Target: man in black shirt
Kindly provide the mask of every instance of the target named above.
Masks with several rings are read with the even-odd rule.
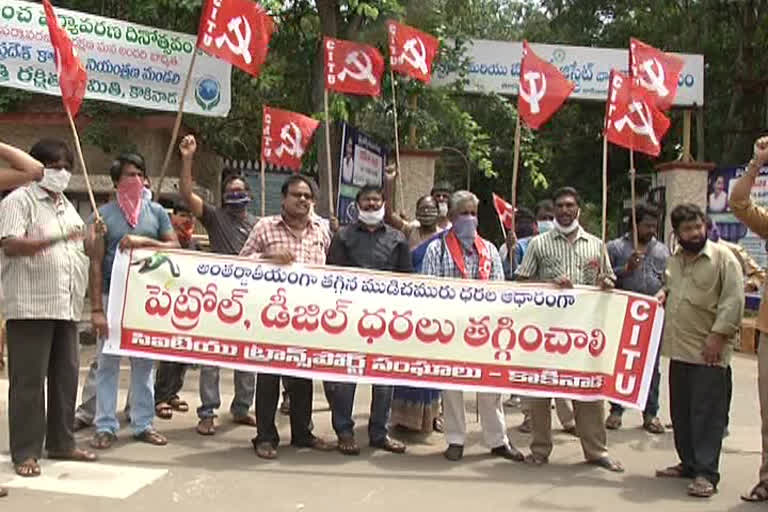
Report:
[[[358,192],[356,199],[359,212],[358,222],[341,229],[332,240],[327,261],[331,265],[354,267],[385,271],[411,273],[412,267],[408,244],[403,233],[385,224],[384,219],[385,208],[382,189],[376,186],[367,185]],[[326,396],[331,406],[333,427],[339,439],[338,450],[345,455],[357,455],[361,451],[354,437],[354,422],[352,416],[356,387],[356,383],[324,382]],[[387,428],[392,400],[393,387],[388,385],[373,385],[371,409],[368,427],[370,446],[395,453],[404,453],[406,448],[404,444],[389,437]]]

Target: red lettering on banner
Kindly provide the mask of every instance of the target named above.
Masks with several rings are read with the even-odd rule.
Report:
[[[285,288],[279,288],[276,294],[270,297],[270,304],[262,310],[261,317],[261,321],[264,326],[268,328],[276,327],[282,329],[289,325],[290,321],[290,316],[286,305]]]
[[[372,344],[375,338],[381,337],[387,331],[387,323],[383,316],[385,312],[385,309],[381,308],[373,312],[370,312],[366,309],[363,310],[364,314],[360,319],[358,323],[358,333],[365,339],[368,344]]]
[[[446,326],[450,326],[450,332],[443,332],[443,324],[438,319],[432,319],[422,318],[417,322],[416,331],[416,335],[419,340],[425,343],[433,343],[434,341],[438,341],[442,344],[448,344],[452,340],[455,333],[455,326],[452,321],[446,320],[444,321]]]
[[[485,316],[479,319],[473,318],[469,318],[470,326],[465,329],[464,338],[465,343],[476,348],[483,345],[490,339],[490,330],[487,324],[490,320],[490,317]]]
[[[308,306],[297,306],[294,310],[294,315],[292,321],[292,327],[297,331],[305,330],[311,332],[317,329],[320,324],[318,317],[321,309],[316,305],[312,305]]]
[[[527,325],[520,330],[519,341],[520,347],[524,350],[530,352],[538,350],[542,343],[544,338],[541,329],[534,325]],[[529,339],[528,333],[533,331],[535,335],[535,338]]]
[[[341,299],[336,301],[336,308],[324,312],[321,318],[321,325],[326,332],[333,335],[337,335],[341,333],[346,329],[348,320],[345,310],[352,302],[348,300]]]
[[[643,370],[649,362],[649,345],[650,335],[653,327],[652,320],[658,307],[656,303],[651,301],[637,298],[630,298],[627,306],[623,329],[613,376],[610,392],[622,400],[631,401],[637,400],[642,387]]]
[[[220,302],[217,309],[217,315],[220,320],[225,323],[233,324],[239,321],[243,315],[243,306],[239,299],[243,298],[247,293],[247,289],[233,289],[229,299],[225,299]]]
[[[500,317],[497,322],[497,327],[494,331],[492,338],[492,346],[497,350],[495,354],[495,360],[499,360],[503,357],[505,361],[510,361],[512,356],[511,351],[515,346],[517,337],[515,331],[511,328],[514,322],[512,318],[506,317]],[[502,347],[501,343],[503,339],[506,340],[506,345]]]
[[[397,341],[406,341],[413,333],[414,327],[410,317],[413,311],[409,310],[399,314],[397,311],[393,311],[393,319],[389,322],[388,331],[392,338]]]
[[[189,295],[197,297],[202,303],[204,312],[210,313],[216,310],[218,302],[217,291],[217,284],[211,283],[206,286],[205,292],[201,289],[197,287],[190,287],[187,292]]]
[[[145,309],[146,313],[152,316],[165,316],[170,312],[172,305],[172,300],[171,296],[167,291],[163,290],[158,286],[151,285],[147,285],[146,288],[150,295],[150,298],[145,303]],[[161,295],[165,300],[162,304],[160,300]]]
[[[202,306],[201,302],[197,297],[191,296],[185,293],[185,288],[180,288],[180,292],[177,296],[174,302],[173,315],[171,319],[172,326],[182,330],[190,330],[194,328],[198,325]]]

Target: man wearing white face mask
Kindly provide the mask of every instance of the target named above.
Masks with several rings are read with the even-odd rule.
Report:
[[[497,250],[492,243],[480,237],[477,232],[477,214],[478,198],[469,191],[463,190],[454,193],[451,197],[449,215],[453,227],[429,245],[422,266],[422,272],[427,275],[465,279],[494,280],[503,281],[504,277],[501,260]],[[478,405],[485,442],[490,449],[492,455],[516,461],[523,461],[523,455],[511,445],[507,437],[505,420],[500,393],[478,393]],[[449,445],[444,455],[448,460],[457,461],[463,457],[464,444],[466,436],[466,425],[463,392],[450,390],[442,391],[444,411],[444,432]]]
[[[550,282],[561,288],[571,288],[575,285],[599,286],[604,289],[614,288],[615,276],[601,240],[585,231],[579,224],[580,206],[580,197],[577,191],[569,186],[555,191],[555,229],[532,239],[521,264],[516,271],[517,280]],[[615,472],[624,472],[622,465],[608,454],[606,433],[604,421],[604,405],[602,401],[583,402],[573,401],[577,434],[580,438],[585,458],[590,463]],[[553,447],[551,427],[551,398],[527,398],[529,406],[532,432],[531,454],[525,461],[536,466],[547,463]]]
[[[407,241],[402,233],[384,223],[385,209],[382,189],[376,186],[366,185],[358,193],[356,199],[359,212],[357,223],[345,227],[338,232],[332,241],[327,260],[327,264],[376,270],[409,273],[413,270]],[[332,412],[332,425],[338,437],[338,450],[345,455],[358,455],[360,450],[354,437],[354,423],[352,416],[356,384],[347,382],[325,382],[324,387]],[[373,385],[371,409],[368,429],[370,446],[395,453],[403,453],[406,448],[404,444],[389,437],[387,425],[390,415],[393,387],[389,385]]]

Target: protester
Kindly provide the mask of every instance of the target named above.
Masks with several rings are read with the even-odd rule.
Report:
[[[758,359],[758,383],[762,428],[762,461],[758,476],[758,483],[747,493],[741,496],[743,500],[755,502],[768,502],[768,289],[764,289],[757,319],[756,327],[759,332]],[[768,239],[768,210],[754,204],[751,198],[751,192],[757,179],[760,169],[768,163],[768,137],[764,137],[757,140],[754,147],[754,155],[746,167],[746,172],[732,187],[730,199],[730,207],[733,214],[751,230],[764,239]]]
[[[518,235],[510,240],[509,233],[505,244],[500,247],[499,252],[503,262],[509,262],[509,246],[514,246],[514,259],[511,263],[511,267],[512,275],[507,274],[509,269],[505,268],[505,278],[508,280],[514,280],[514,271],[521,263],[528,245],[533,236],[545,233],[554,229],[554,205],[552,200],[546,199],[537,203],[534,213],[535,215],[535,225],[533,229],[533,234],[524,236]],[[522,209],[524,228],[527,231],[526,223],[528,210],[521,207],[516,216],[516,231],[517,229],[517,217]]]
[[[85,227],[78,213],[63,193],[68,184],[73,163],[72,153],[65,143],[57,139],[42,139],[35,144],[28,155],[11,146],[0,144],[0,157],[10,163],[12,169],[0,169],[0,187],[17,186],[34,179],[39,181],[16,189],[0,203],[0,229],[3,300],[3,311],[7,324],[8,368],[9,377],[8,410],[11,459],[17,474],[23,477],[34,477],[42,474],[39,463],[44,445],[49,458],[90,462],[96,460],[95,454],[76,447],[72,429],[79,371],[79,349],[77,323],[80,319],[87,285],[88,260],[83,242]],[[8,493],[0,489],[0,496]]]
[[[315,199],[315,185],[306,177],[297,174],[287,178],[282,187],[282,214],[262,218],[254,227],[240,254],[245,257],[269,259],[278,264],[296,263],[322,265],[326,263],[326,253],[330,244],[327,231],[310,219],[311,204]],[[310,428],[312,407],[313,385],[311,380],[265,373],[259,373],[257,377],[256,400],[257,436],[252,442],[258,456],[267,459],[276,459],[279,436],[275,423],[275,417],[280,391],[281,378],[290,397],[291,445],[326,451],[335,449],[333,445],[313,435]]]
[[[327,260],[328,264],[345,267],[351,267],[393,272],[410,273],[412,270],[408,244],[402,233],[384,223],[384,202],[382,189],[373,185],[366,185],[357,193],[358,221],[340,230],[332,240]],[[356,387],[354,382],[328,382],[324,383],[326,395],[331,406],[333,427],[338,437],[338,450],[344,455],[357,455],[361,452],[354,436],[355,423],[352,417]],[[394,453],[405,453],[406,445],[389,437],[388,427],[393,391],[393,386],[373,384],[368,431],[370,446]]]
[[[688,487],[688,494],[697,497],[710,497],[716,492],[720,477],[718,467],[727,412],[727,368],[730,363],[733,345],[741,322],[744,306],[743,282],[738,262],[728,249],[707,239],[704,213],[695,204],[680,204],[671,213],[672,226],[680,246],[668,260],[665,286],[657,296],[665,305],[665,328],[662,344],[663,355],[670,358],[669,375],[670,408],[676,450],[681,463],[656,472],[658,477],[692,478],[693,482]]]
[[[418,222],[418,227],[410,230],[408,236],[409,246],[411,253],[412,266],[416,272],[420,272],[424,256],[428,245],[444,230],[438,227],[438,204],[432,195],[425,195],[418,199],[416,206],[416,219]]]
[[[505,280],[514,280],[514,272],[518,264],[517,260],[518,246],[520,254],[524,254],[526,248],[528,243],[532,237],[538,235],[538,227],[533,213],[526,207],[521,206],[516,209],[514,230],[511,229],[507,231],[505,242],[499,246],[499,252],[504,268]],[[508,257],[512,254],[513,258]]]
[[[475,195],[468,191],[462,190],[454,193],[451,198],[449,215],[452,227],[436,240],[431,243],[424,258],[423,273],[430,276],[503,281],[502,265],[497,251],[492,243],[480,237],[477,232],[477,210],[479,201]],[[485,442],[491,450],[492,455],[518,461],[523,461],[523,455],[509,443],[506,433],[505,419],[501,399],[501,394],[480,392],[478,396],[478,405]],[[444,454],[447,459],[454,461],[462,459],[466,435],[466,426],[463,391],[445,390],[442,392],[444,411],[444,427],[448,447]]]
[[[112,265],[117,252],[143,248],[167,249],[180,247],[167,213],[161,205],[144,199],[144,185],[143,178],[146,174],[146,165],[143,157],[135,153],[124,153],[115,160],[110,169],[110,176],[117,190],[116,198],[100,208],[99,213],[104,223],[104,236],[91,255],[90,276],[92,316],[91,320],[99,341],[99,357],[96,375],[97,391],[95,424],[96,432],[91,441],[91,446],[98,449],[109,449],[117,439],[116,433],[119,428],[116,411],[121,357],[103,353],[103,344],[108,333],[105,311],[108,303]],[[154,445],[165,445],[168,440],[154,428],[152,422],[155,414],[154,403],[153,360],[133,357],[129,359],[131,364],[131,380],[129,393],[130,421],[135,439]]]
[[[395,183],[398,170],[394,165],[387,168],[385,173],[384,188],[385,206],[386,206],[385,219],[386,223],[403,232],[410,242],[414,230],[418,230],[421,225],[419,220],[408,221],[394,211]],[[446,181],[440,181],[434,185],[430,193],[437,204],[438,213],[436,225],[438,231],[442,231],[450,228],[450,222],[447,215],[450,196],[454,189],[452,185]]]
[[[658,229],[659,213],[650,206],[640,205],[636,209],[638,247],[634,247],[634,238],[632,232],[612,241],[607,244],[607,250],[617,281],[616,288],[653,296],[662,289],[664,282],[664,274],[669,253],[665,245],[656,239]],[[647,401],[643,414],[643,428],[653,434],[663,434],[665,429],[658,417],[659,403],[660,375],[659,366],[660,352],[655,363]],[[606,421],[606,428],[613,430],[621,428],[624,406],[611,402],[610,414]]]
[[[604,289],[612,289],[615,279],[608,260],[604,256],[603,245],[601,240],[587,233],[579,224],[581,200],[577,191],[569,186],[558,190],[554,195],[556,229],[532,239],[529,244],[523,260],[516,273],[518,280],[528,280],[550,282],[561,288],[571,288],[575,285],[597,285]],[[602,401],[583,402],[574,400],[576,431],[580,439],[585,457],[588,462],[615,472],[623,472],[624,468],[619,462],[608,455],[606,432],[604,422],[604,405]],[[552,450],[550,398],[529,398],[533,436],[530,455],[525,459],[528,463],[539,465],[547,463]],[[607,274],[601,274],[602,268]]]
[[[181,140],[180,147],[182,162],[180,177],[180,194],[194,216],[199,219],[209,234],[211,252],[219,254],[238,255],[257,220],[246,210],[251,200],[250,189],[247,182],[240,176],[234,175],[227,178],[222,185],[222,207],[215,207],[205,202],[193,189],[192,166],[198,143],[193,135],[187,135]],[[201,405],[197,410],[199,421],[196,431],[202,435],[214,435],[216,430],[215,419],[215,411],[221,406],[220,385],[219,387],[220,368],[215,366],[203,366],[200,370],[199,386]],[[256,426],[256,420],[249,412],[255,393],[255,378],[254,373],[234,370],[235,395],[229,408],[235,423],[250,426]]]

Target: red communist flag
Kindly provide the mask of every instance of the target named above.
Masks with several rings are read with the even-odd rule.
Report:
[[[524,122],[533,129],[537,129],[547,121],[562,105],[574,89],[575,85],[564,77],[556,67],[535,55],[526,41],[523,41],[523,54],[520,71],[518,102],[518,112]]]
[[[262,154],[262,159],[266,162],[275,166],[284,167],[299,171],[302,164],[302,158],[308,147],[318,126],[319,122],[309,117],[293,112],[264,106],[263,119]]]
[[[389,20],[387,24],[389,39],[390,67],[393,71],[419,80],[428,84],[431,80],[432,64],[439,47],[438,39],[426,33],[404,24]]]
[[[670,121],[655,105],[653,96],[645,89],[632,80],[627,74],[611,70],[608,98],[606,105],[605,131],[608,141],[620,146],[654,156],[658,156],[661,150],[661,141],[669,127]]]
[[[512,229],[514,220],[514,209],[512,205],[508,203],[502,198],[494,193],[493,194],[493,198],[494,206],[502,223],[507,230]]]
[[[678,57],[661,51],[639,40],[630,38],[630,71],[633,78],[644,88],[648,91],[658,107],[662,110],[667,110],[672,106],[677,92],[679,76],[684,66],[684,61]]]
[[[267,55],[270,40],[275,28],[274,22],[261,5],[249,0],[207,0],[203,9],[198,32],[197,46],[209,54],[227,61],[254,76],[258,76]]]
[[[325,59],[325,83],[326,89],[342,93],[359,95],[378,96],[381,91],[381,77],[385,67],[383,58],[380,52],[374,47],[354,42],[326,37],[323,44]]]
[[[50,37],[54,52],[63,104],[72,117],[77,116],[85,94],[87,82],[87,73],[82,63],[79,59],[70,39],[66,31],[59,26],[53,8],[48,0],[43,0]]]

